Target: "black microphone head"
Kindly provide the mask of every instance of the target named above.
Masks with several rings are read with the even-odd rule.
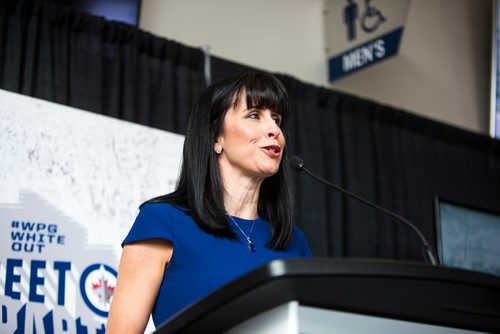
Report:
[[[293,170],[300,173],[305,165],[304,161],[299,157],[297,156],[293,156],[289,158],[289,165]]]

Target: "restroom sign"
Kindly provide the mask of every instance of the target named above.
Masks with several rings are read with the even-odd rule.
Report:
[[[409,4],[409,0],[326,0],[325,5],[325,27],[326,45],[329,67],[329,77],[330,83],[344,76],[358,71],[393,56],[397,54],[404,28]]]

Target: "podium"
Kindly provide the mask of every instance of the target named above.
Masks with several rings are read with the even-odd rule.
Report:
[[[347,259],[315,258],[313,259],[276,260],[230,283],[173,316],[157,329],[157,333],[228,333],[232,334],[257,333],[455,333],[500,332],[500,278],[494,276],[466,270],[433,266],[415,263],[383,260],[355,260]]]

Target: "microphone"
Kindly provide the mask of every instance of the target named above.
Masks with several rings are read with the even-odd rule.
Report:
[[[401,216],[361,197],[351,192],[325,180],[322,178],[316,175],[307,169],[303,160],[297,156],[292,156],[289,160],[289,165],[295,172],[304,172],[318,181],[330,187],[331,187],[344,194],[383,213],[399,222],[403,223],[412,229],[417,235],[421,241],[427,258],[432,265],[437,266],[438,264],[432,248],[422,233],[413,223]]]

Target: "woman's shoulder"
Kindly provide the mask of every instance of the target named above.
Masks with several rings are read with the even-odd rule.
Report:
[[[301,237],[305,238],[305,234],[304,233],[299,227],[295,226],[293,226],[293,235],[297,235]]]
[[[141,211],[145,210],[150,211],[166,211],[164,210],[171,211],[176,211],[180,210],[183,211],[187,211],[187,209],[169,202],[145,202],[139,206]]]
[[[185,214],[189,211],[186,206],[182,203],[176,203],[175,201],[171,201],[165,198],[165,196],[159,196],[161,197],[156,197],[146,201],[141,204],[139,208],[142,213],[142,211],[159,212],[163,212],[167,211],[173,213],[181,213]]]
[[[300,227],[295,226],[293,228],[293,232],[291,242],[292,247],[300,249],[301,255],[305,257],[309,257],[313,255],[312,254],[308,243],[307,238],[303,231],[299,228]]]

